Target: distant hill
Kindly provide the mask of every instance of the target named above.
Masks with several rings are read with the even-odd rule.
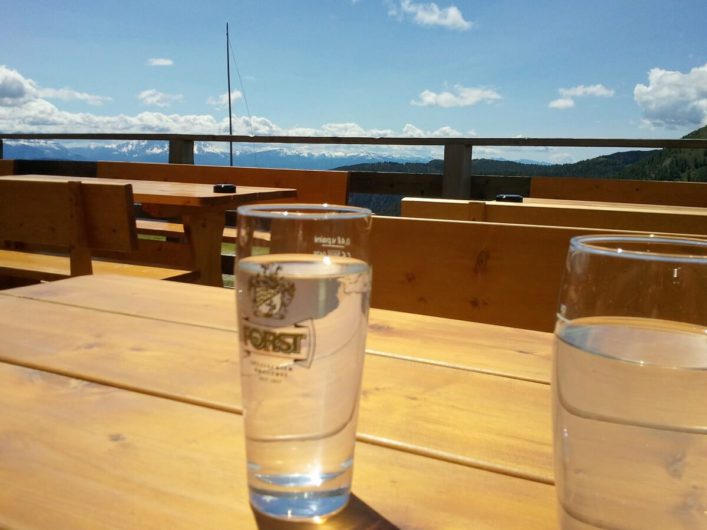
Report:
[[[659,149],[657,150],[624,151],[585,160],[570,164],[559,164],[549,165],[487,159],[474,159],[472,163],[472,172],[479,175],[526,176],[566,176],[596,178],[610,178],[652,180],[674,180],[707,182],[707,149]],[[352,171],[403,172],[442,174],[443,170],[443,160],[433,160],[426,163],[402,163],[388,162],[366,163],[337,167],[336,169]],[[707,138],[707,125],[683,137],[684,138]]]
[[[651,156],[655,151],[629,151],[620,152],[570,164],[546,164],[517,162],[504,160],[484,159],[473,159],[472,164],[472,170],[474,174],[512,176],[520,175],[529,176],[571,176],[594,177],[609,177],[628,166]],[[337,167],[338,170],[357,171],[397,172],[443,174],[443,160],[433,160],[427,163],[402,163],[388,162],[366,163]]]
[[[617,178],[655,180],[672,180],[702,182],[707,182],[707,149],[663,149],[655,152],[649,157],[634,164],[629,165],[617,174]],[[707,139],[707,125],[683,137],[687,139]]]

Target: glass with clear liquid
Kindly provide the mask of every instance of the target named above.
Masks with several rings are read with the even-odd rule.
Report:
[[[688,529],[707,528],[707,335],[699,326],[646,319],[628,319],[615,317],[579,319],[561,327],[556,346],[556,383],[553,389],[557,478],[561,517],[565,528],[658,529]]]
[[[308,224],[313,219],[300,219],[308,228],[295,228],[299,241],[317,242],[314,247],[304,248],[291,237],[281,238],[273,232],[273,224],[238,219],[250,242],[257,241],[249,250],[245,243],[236,265],[236,284],[242,393],[243,399],[250,504],[257,510],[272,517],[302,521],[321,521],[343,509],[349,500],[353,468],[355,437],[365,346],[370,288],[370,268],[365,260],[347,255],[356,253],[351,245],[340,248],[321,248],[321,242],[339,242],[324,235],[322,224]],[[284,229],[292,224],[289,219],[275,224],[275,229]],[[293,252],[289,250],[311,250],[319,253]]]
[[[653,240],[615,244],[601,240],[602,235],[573,241],[560,299],[560,309],[556,333],[553,378],[553,414],[556,486],[561,527],[566,530],[707,529],[707,336],[705,304],[707,293],[707,254],[704,243],[669,241],[664,246]]]

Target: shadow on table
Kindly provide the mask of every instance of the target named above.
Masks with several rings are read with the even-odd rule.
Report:
[[[348,506],[340,513],[323,523],[318,524],[312,523],[289,522],[270,518],[254,511],[257,525],[259,530],[399,530],[399,527],[390,522],[368,505],[352,493]]]

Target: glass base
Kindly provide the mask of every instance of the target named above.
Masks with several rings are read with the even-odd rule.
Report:
[[[320,522],[338,513],[347,505],[350,495],[350,488],[341,488],[333,490],[289,492],[264,490],[250,487],[250,501],[254,509],[270,517],[293,521],[305,521]]]

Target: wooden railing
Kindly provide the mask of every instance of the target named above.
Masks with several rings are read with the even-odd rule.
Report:
[[[278,144],[440,146],[444,148],[444,171],[442,175],[394,173],[390,174],[355,172],[351,174],[350,191],[356,193],[372,193],[457,198],[483,197],[480,190],[495,186],[495,178],[475,176],[472,172],[472,151],[474,147],[485,146],[523,147],[678,148],[707,149],[707,139],[610,139],[530,138],[440,138],[275,136],[207,135],[172,134],[131,134],[113,133],[97,134],[69,133],[59,134],[55,133],[41,134],[17,133],[13,134],[0,134],[0,158],[3,157],[3,140],[74,140],[131,141],[135,140],[166,141],[169,145],[169,162],[194,164],[194,142],[220,142]],[[517,179],[514,185],[519,192],[529,186],[530,180]],[[509,185],[508,177],[504,177],[504,187]]]

